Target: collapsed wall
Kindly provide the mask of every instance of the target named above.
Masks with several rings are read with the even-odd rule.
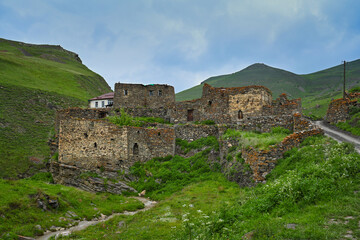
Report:
[[[335,124],[339,122],[344,122],[350,118],[350,108],[353,107],[359,107],[358,99],[360,98],[360,94],[359,92],[355,92],[355,93],[346,94],[345,98],[336,99],[331,101],[328,108],[325,119],[328,123]]]
[[[241,186],[252,186],[258,183],[264,183],[266,180],[266,175],[270,173],[275,168],[277,161],[283,157],[284,153],[294,147],[298,147],[305,138],[323,133],[322,129],[316,128],[306,130],[294,133],[288,136],[280,143],[271,147],[267,150],[259,150],[252,147],[246,148],[242,148],[239,152],[235,152],[235,154],[231,154],[233,148],[238,147],[238,139],[221,139],[220,144],[220,160],[221,169],[225,176],[231,181],[237,182]]]

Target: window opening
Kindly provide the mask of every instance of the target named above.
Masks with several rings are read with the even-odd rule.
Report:
[[[105,105],[105,101],[102,101],[102,106],[104,109]]]
[[[128,94],[128,90],[126,88],[124,91],[124,96],[127,96]]]
[[[153,90],[149,90],[149,96],[153,96],[154,95],[154,91]]]
[[[98,102],[95,102],[95,107],[98,108]]]
[[[162,96],[162,90],[158,90],[158,96]]]
[[[97,144],[98,143],[94,142],[94,148],[97,148]]]
[[[241,110],[239,110],[238,113],[238,119],[243,119],[243,114]]]
[[[211,106],[212,105],[212,101],[208,101],[208,105]]]
[[[193,114],[194,110],[192,109],[190,110],[188,110],[187,115],[187,121],[193,121]]]
[[[133,155],[138,155],[139,153],[139,147],[137,143],[135,143],[133,147]]]

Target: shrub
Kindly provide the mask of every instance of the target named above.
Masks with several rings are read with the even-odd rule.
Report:
[[[356,86],[358,87],[354,87],[349,90],[350,93],[360,92],[360,86]]]
[[[292,132],[288,129],[284,128],[280,126],[272,128],[271,132],[274,134],[289,134]]]

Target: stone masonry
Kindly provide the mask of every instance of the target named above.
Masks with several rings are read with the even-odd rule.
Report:
[[[58,160],[51,163],[51,169],[55,182],[64,184],[73,185],[91,191],[106,191],[116,193],[124,191],[135,191],[124,182],[129,174],[130,167],[136,162],[144,162],[156,157],[163,157],[176,154],[175,138],[179,138],[190,141],[209,136],[215,136],[220,139],[222,135],[227,128],[250,131],[270,132],[273,127],[280,126],[295,132],[306,130],[301,136],[315,134],[310,123],[301,116],[301,99],[288,100],[285,94],[273,101],[270,89],[262,86],[255,86],[231,88],[216,88],[204,83],[202,97],[191,101],[175,102],[174,87],[166,85],[155,85],[125,84],[117,83],[115,87],[113,108],[93,109],[83,109],[77,108],[58,110],[55,127],[58,141]],[[244,151],[244,158],[251,168],[253,174],[247,175],[237,174],[237,178],[242,177],[242,183],[246,185],[251,184],[251,175],[257,183],[263,181],[264,177],[273,167],[271,160],[282,154],[274,150],[274,154],[261,153]],[[118,126],[107,121],[105,117],[121,114],[120,108],[124,109],[128,114],[138,117],[160,117],[176,125],[150,124],[144,127]],[[193,121],[213,120],[217,125],[197,125]],[[223,155],[227,148],[221,147],[219,155]],[[285,143],[278,148],[285,149],[290,149]],[[117,180],[110,183],[106,179]],[[239,171],[245,170],[240,166]]]

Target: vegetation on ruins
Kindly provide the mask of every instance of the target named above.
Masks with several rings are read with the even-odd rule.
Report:
[[[277,127],[273,128],[271,133],[249,132],[236,130],[234,129],[227,129],[224,135],[223,134],[223,138],[227,139],[228,138],[233,138],[238,140],[240,148],[247,148],[251,146],[252,147],[259,149],[268,149],[269,147],[279,143],[287,136],[290,134],[290,130],[280,127]]]
[[[110,122],[119,126],[128,126],[141,127],[147,124],[151,123],[155,123],[170,124],[162,118],[156,117],[134,117],[128,114],[124,109],[120,109],[120,114],[116,114],[112,116],[108,116],[107,118]]]

